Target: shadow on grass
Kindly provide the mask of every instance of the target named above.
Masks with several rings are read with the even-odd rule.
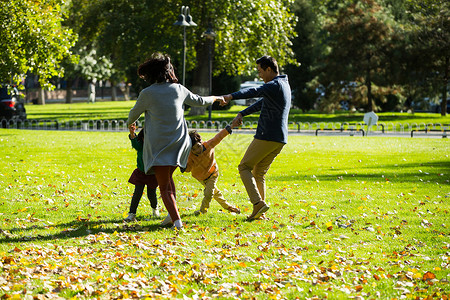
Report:
[[[424,181],[430,181],[437,182],[440,184],[449,184],[449,178],[448,174],[450,169],[450,161],[435,161],[433,162],[429,162],[417,164],[411,164],[383,165],[379,166],[375,165],[364,167],[358,167],[358,172],[354,172],[352,168],[339,169],[341,168],[334,168],[331,170],[329,175],[325,174],[317,175],[317,179],[324,181],[334,181],[338,179],[347,179],[352,178],[365,181],[370,180],[380,180],[387,179],[398,182],[417,182],[420,178]],[[277,176],[271,176],[272,180],[287,181],[294,181],[311,178],[311,171],[308,171],[308,174],[303,174],[300,172],[290,175],[286,174]],[[415,168],[416,172],[405,172],[404,169],[410,169]],[[427,168],[427,171],[420,172],[419,170]],[[364,173],[361,173],[361,170],[369,170]],[[369,174],[368,171],[375,171]],[[431,172],[428,168],[432,168]]]
[[[33,225],[25,228],[11,228],[10,233],[34,230],[48,230],[49,227],[59,228],[63,230],[50,234],[40,234],[20,236],[15,236],[15,234],[7,235],[3,232],[3,236],[0,240],[0,244],[7,243],[38,241],[47,241],[59,239],[65,239],[83,237],[92,234],[104,233],[111,234],[115,232],[145,232],[162,230],[169,227],[163,227],[159,225],[160,220],[155,224],[145,225],[138,222],[125,223],[122,218],[121,220],[114,219],[97,221],[85,220],[75,220],[70,222],[48,226],[44,225],[40,226]]]
[[[32,225],[25,228],[13,228],[8,231],[12,233],[6,235],[4,231],[0,231],[3,236],[0,240],[0,244],[22,242],[45,241],[59,240],[84,237],[93,234],[106,233],[104,234],[123,233],[152,232],[164,230],[172,230],[171,225],[167,226],[160,226],[161,219],[152,219],[147,222],[157,222],[152,224],[142,224],[142,221],[144,221],[148,218],[145,216],[136,219],[141,222],[133,222],[127,223],[120,219],[98,220],[100,221],[84,220],[82,219],[60,224],[50,225],[44,225],[40,226]],[[58,228],[62,231],[50,234],[40,234],[28,235],[16,236],[15,232],[21,232],[33,230],[38,230],[45,231],[50,227]],[[193,222],[188,222],[184,221],[185,225],[189,224],[193,226],[201,226],[209,223],[208,219],[200,219]],[[183,214],[181,218],[194,217],[194,213],[189,214]],[[245,221],[246,217],[241,214],[233,217],[237,219],[241,216],[245,219],[239,221]]]

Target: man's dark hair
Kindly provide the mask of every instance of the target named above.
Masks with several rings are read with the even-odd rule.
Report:
[[[189,132],[189,135],[191,139],[192,144],[201,143],[202,140],[200,134],[195,130],[193,130]]]
[[[137,72],[140,78],[144,79],[148,83],[152,84],[156,82],[167,82],[176,83],[179,81],[175,75],[173,67],[170,61],[170,57],[157,52],[152,55],[150,59],[147,60],[139,66]]]
[[[255,63],[259,64],[262,69],[265,70],[269,67],[276,73],[278,74],[279,72],[277,61],[272,57],[265,55],[255,61],[257,62]]]

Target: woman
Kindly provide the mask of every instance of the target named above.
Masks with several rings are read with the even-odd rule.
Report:
[[[176,192],[172,175],[177,167],[185,168],[191,146],[187,125],[184,118],[184,104],[192,106],[207,106],[217,101],[223,102],[223,97],[202,97],[191,92],[183,86],[179,84],[169,57],[160,53],[154,53],[151,58],[138,67],[138,75],[151,85],[142,90],[134,107],[130,110],[127,125],[131,126],[145,111],[144,140],[143,157],[146,174],[155,174],[160,189],[160,193],[164,204],[169,214],[162,224],[166,224],[172,221],[176,229],[181,229],[183,225],[176,204]]]

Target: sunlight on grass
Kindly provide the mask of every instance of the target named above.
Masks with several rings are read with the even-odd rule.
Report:
[[[186,227],[182,233],[159,227],[160,219],[153,219],[148,199],[144,196],[138,209],[136,223],[126,223],[122,221],[129,207],[133,188],[127,181],[135,166],[136,156],[125,133],[77,132],[13,130],[0,129],[0,145],[3,157],[0,172],[0,296],[22,298],[42,297],[83,298],[169,298],[292,299],[347,299],[351,298],[408,299],[449,296],[450,239],[449,224],[450,171],[449,144],[448,139],[432,139],[292,136],[270,169],[267,178],[267,200],[271,207],[263,219],[252,222],[243,221],[252,211],[236,167],[253,136],[234,134],[228,137],[216,148],[216,156],[221,172],[218,185],[226,197],[241,208],[243,214],[235,215],[221,211],[219,204],[213,201],[207,215],[194,216],[193,212],[201,205],[202,186],[188,175],[175,171],[178,207]],[[203,133],[205,140],[215,133]]]

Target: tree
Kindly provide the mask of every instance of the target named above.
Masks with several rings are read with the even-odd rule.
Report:
[[[441,115],[445,117],[447,108],[447,93],[450,65],[450,5],[448,1],[440,0],[428,0],[419,2],[413,1],[408,1],[409,7],[413,13],[412,22],[415,26],[412,33],[412,37],[413,46],[411,50],[413,56],[419,58],[419,62],[411,60],[408,66],[409,71],[414,71],[425,85],[435,87],[431,89],[431,96],[441,93]]]
[[[145,83],[137,78],[136,74],[137,66],[141,63],[155,51],[161,51],[173,55],[176,47],[168,47],[174,43],[171,39],[175,34],[176,27],[171,25],[176,18],[176,10],[168,8],[167,1],[157,0],[148,1],[124,0],[113,1],[109,0],[102,1],[72,0],[70,8],[70,14],[67,22],[79,35],[79,40],[74,49],[75,52],[80,52],[82,48],[89,50],[95,50],[97,59],[102,57],[112,63],[109,80],[112,87],[112,99],[115,99],[116,86],[121,82],[127,83],[132,82],[137,91],[144,87]],[[128,99],[129,85],[125,83],[123,90],[126,99]],[[162,31],[167,28],[167,32]]]
[[[275,57],[281,67],[295,62],[291,39],[295,36],[294,26],[296,22],[296,18],[292,11],[293,0],[230,1],[226,0],[217,1],[207,0],[193,2],[192,13],[197,12],[195,21],[199,24],[195,30],[196,40],[195,46],[196,60],[192,90],[206,96],[209,92],[208,63],[208,41],[203,35],[209,26],[217,33],[213,46],[213,57],[214,75],[224,72],[229,75],[256,75],[255,60],[263,55],[270,55]],[[206,108],[198,108],[191,110],[198,114],[203,114]]]
[[[392,41],[395,34],[395,28],[396,24],[390,11],[373,0],[363,0],[354,3],[352,2],[340,8],[335,18],[328,24],[325,27],[329,33],[329,45],[331,49],[326,61],[325,71],[324,75],[333,82],[337,90],[340,90],[351,82],[359,82],[365,85],[365,89],[359,90],[364,92],[366,97],[361,99],[365,102],[367,111],[372,111],[376,109],[372,88],[372,82],[379,86],[387,85],[385,74],[387,70],[387,65],[393,44]]]
[[[83,78],[87,79],[89,83],[88,90],[88,98],[89,102],[95,102],[95,87],[97,80],[105,80],[111,77],[112,68],[113,68],[112,64],[106,57],[97,55],[97,52],[94,47],[89,50],[88,51],[85,47],[81,49],[79,54],[80,58],[79,62],[76,64],[74,69],[76,73],[81,75]]]
[[[62,71],[59,67],[60,62],[66,57],[71,57],[70,47],[74,44],[76,37],[70,29],[63,26],[62,23],[64,16],[62,5],[64,4],[62,0],[11,0],[0,2],[0,22],[1,26],[0,35],[0,83],[11,82],[20,83],[23,75],[30,72],[38,76],[41,86],[47,89],[53,89],[49,79],[54,76],[62,76]]]
[[[241,74],[256,74],[255,67],[255,60],[261,56],[267,54],[275,57],[281,66],[296,62],[294,56],[291,39],[295,37],[295,30],[296,18],[292,10],[293,0],[230,1],[226,0],[216,1],[205,1],[199,6],[201,14],[200,25],[197,34],[197,52],[204,40],[201,35],[207,28],[212,23],[217,34],[216,39],[214,73],[218,74],[224,71],[228,74],[236,75]]]
[[[267,54],[275,56],[281,65],[294,61],[290,40],[294,35],[295,16],[290,11],[291,0],[276,1],[272,0],[252,1],[206,0],[176,1],[156,0],[148,1],[126,0],[105,0],[91,3],[89,11],[84,14],[84,24],[79,31],[88,33],[97,40],[99,55],[105,55],[112,61],[114,68],[123,72],[129,81],[136,77],[136,67],[153,52],[158,51],[169,54],[178,70],[181,70],[182,32],[180,27],[174,25],[182,5],[189,5],[194,20],[199,26],[187,28],[187,55],[186,66],[187,70],[193,70],[192,90],[201,94],[209,93],[207,61],[208,45],[203,34],[211,24],[216,34],[214,52],[214,74],[225,72],[229,74],[249,74],[255,71],[255,60],[260,56]]]
[[[317,75],[317,67],[320,59],[324,54],[324,48],[321,44],[321,28],[319,22],[321,16],[318,12],[321,7],[314,7],[309,1],[303,0],[296,0],[294,4],[293,9],[297,18],[297,25],[295,26],[296,36],[293,40],[292,50],[294,51],[296,60],[302,65],[291,64],[286,67],[286,72],[289,76],[289,80],[294,96],[293,103],[305,112],[313,108],[314,103],[317,98],[315,84],[310,84]]]

